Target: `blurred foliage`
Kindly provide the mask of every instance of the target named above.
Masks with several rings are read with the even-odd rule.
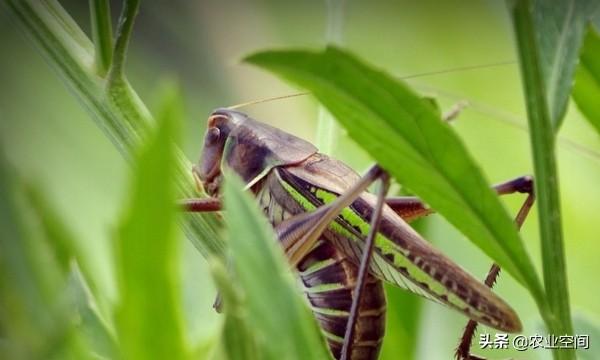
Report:
[[[575,83],[573,91],[573,98],[581,111],[600,134],[600,101],[597,100],[600,98],[600,33],[591,25],[588,29],[580,57],[580,62],[578,66],[575,78]]]
[[[131,188],[126,188],[127,164],[93,125],[89,117],[13,26],[21,21],[6,12],[8,2],[2,4],[0,27],[4,51],[0,61],[0,143],[4,160],[0,178],[0,358],[115,358],[120,351],[119,318],[112,319],[116,307],[122,300],[114,246],[115,224],[123,224],[123,198],[132,199]],[[345,2],[342,46],[398,76],[443,71],[436,75],[406,80],[424,95],[437,98],[442,110],[465,98],[470,103],[453,127],[487,177],[495,182],[532,172],[517,70],[513,64],[454,72],[446,70],[516,59],[505,5],[497,1],[423,1]],[[289,93],[294,90],[236,61],[256,49],[290,46],[313,47],[323,46],[326,21],[324,2],[261,1],[195,2],[173,1],[142,2],[129,51],[126,77],[152,110],[161,109],[166,77],[179,79],[183,89],[180,99],[185,103],[184,152],[194,159],[200,146],[205,114],[215,107]],[[593,285],[598,270],[597,214],[600,207],[593,199],[600,198],[600,144],[597,134],[570,106],[556,142],[571,303],[593,325],[600,317],[600,306]],[[210,306],[216,294],[205,259],[175,231],[162,264],[171,262],[170,279],[156,278],[167,285],[177,308],[160,316],[180,317],[181,339],[190,358],[244,358],[258,343],[235,355],[228,344],[240,341],[242,319],[250,334],[254,333],[242,289],[236,289],[239,313],[216,316]],[[439,306],[391,288],[388,292],[388,323],[382,358],[449,358],[466,319]],[[306,96],[261,104],[245,109],[255,117],[308,139],[314,139],[316,104]],[[422,231],[439,248],[476,275],[483,276],[491,261],[438,216],[425,220]],[[85,38],[94,32],[86,2],[61,1],[75,21],[62,21],[78,38],[76,49],[85,72],[95,73],[92,43]],[[509,276],[502,276],[496,290],[516,308],[524,323],[524,334],[539,333],[535,305],[525,291]],[[372,160],[342,132],[338,138],[334,153],[360,171]],[[524,227],[524,244],[540,269],[536,212]],[[514,356],[525,359],[538,359],[545,352],[532,350],[523,353],[483,352],[491,358]],[[188,176],[177,186],[194,195],[187,162],[178,170]],[[205,241],[216,241],[204,254],[223,251],[215,231]],[[213,271],[222,291],[230,275],[222,269]],[[512,212],[521,200],[517,197],[502,200]],[[67,78],[71,92],[81,97],[80,88]],[[98,86],[97,98],[106,106],[104,89]],[[127,262],[143,264],[145,260],[129,254]],[[163,326],[150,325],[146,332],[156,334]],[[167,209],[157,225],[172,217]],[[46,60],[56,69],[55,58],[46,54]],[[170,266],[148,270],[159,275]],[[56,6],[56,1],[42,1],[38,4]],[[32,2],[9,1],[19,7]],[[290,319],[286,313],[277,313],[281,320]],[[84,100],[88,111],[95,104]],[[147,278],[140,286],[148,289]]]
[[[556,131],[559,128],[564,118],[572,86],[574,71],[578,60],[580,48],[585,34],[586,28],[592,17],[600,7],[598,2],[593,0],[568,0],[556,2],[551,2],[540,0],[530,1],[534,30],[534,36],[538,39],[540,72],[545,80],[545,87],[544,91],[547,99],[549,116]]]
[[[179,243],[175,241],[175,181],[176,159],[174,145],[178,128],[178,117],[174,115],[177,94],[173,94],[171,98],[166,98],[164,108],[159,116],[158,127],[140,150],[136,161],[131,190],[131,204],[127,206],[116,237],[115,252],[119,301],[116,307],[115,314],[122,355],[126,359],[187,359],[183,334],[178,287]]]

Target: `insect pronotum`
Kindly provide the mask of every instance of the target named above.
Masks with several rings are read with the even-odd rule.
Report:
[[[500,268],[494,266],[484,285],[427,242],[406,223],[434,212],[415,197],[386,197],[389,181],[386,171],[375,164],[362,178],[344,163],[320,153],[311,143],[255,120],[240,112],[221,108],[210,115],[200,162],[193,169],[193,173],[210,198],[184,200],[183,205],[187,211],[218,211],[221,205],[218,196],[225,166],[239,175],[256,198],[275,231],[291,264],[297,269],[306,297],[326,339],[332,355],[337,359],[377,359],[384,334],[386,304],[382,281],[388,282],[455,309],[471,318],[457,351],[458,358],[476,358],[470,354],[470,342],[477,322],[503,331],[514,332],[521,330],[521,323],[513,309],[490,289]],[[524,193],[529,194],[516,218],[517,226],[521,225],[533,203],[532,177],[525,176],[494,186],[498,194]],[[377,196],[368,192],[367,188],[376,181],[382,182]]]

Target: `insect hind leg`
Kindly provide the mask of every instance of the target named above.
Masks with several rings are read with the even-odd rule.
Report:
[[[395,212],[407,222],[426,216],[435,212],[436,211],[430,208],[418,198],[413,196],[404,196],[400,197],[389,197],[385,199],[387,205]],[[531,176],[526,175],[492,186],[498,195],[507,195],[517,193],[522,193],[530,195],[533,195],[534,181]]]
[[[524,176],[499,185],[496,189],[500,195],[518,192],[528,194],[515,218],[515,223],[519,231],[526,218],[535,200],[533,188],[533,178],[529,176]],[[455,352],[456,359],[461,360],[486,360],[470,353],[470,351],[473,337],[475,333],[478,323],[473,320],[469,320],[464,330],[457,348]],[[488,287],[492,288],[495,283],[500,272],[500,267],[494,263],[489,270],[484,282]]]
[[[385,171],[380,176],[381,185],[377,195],[377,201],[372,215],[369,232],[366,239],[362,255],[356,284],[352,298],[352,302],[345,333],[341,356],[341,360],[347,360],[351,358],[353,344],[356,327],[356,323],[359,316],[359,309],[367,277],[370,260],[372,255],[375,238],[380,224],[383,206],[385,202],[385,197],[389,189],[390,182],[389,176]]]

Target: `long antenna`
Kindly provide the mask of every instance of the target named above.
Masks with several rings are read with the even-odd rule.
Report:
[[[298,92],[300,93],[296,93],[279,96],[255,100],[238,104],[227,107],[227,109],[237,109],[239,108],[271,101],[279,100],[308,95],[311,93],[309,92]]]
[[[404,80],[452,73],[459,72],[463,72],[510,65],[516,64],[515,60],[508,60],[506,61],[497,62],[480,65],[472,65],[449,69],[443,70],[437,70],[413,74],[395,77],[398,79]],[[309,95],[311,92],[299,92],[280,96],[270,97],[237,104],[227,107],[227,109],[238,109],[244,107],[258,104],[272,101],[292,98],[302,96]]]
[[[523,125],[520,117],[511,113],[497,109],[491,105],[480,102],[469,100],[469,108],[486,115],[491,115],[491,118],[521,131],[528,132],[527,127]],[[516,61],[502,61],[480,65],[466,66],[452,69],[432,71],[397,77],[402,80],[418,78],[450,73],[457,72],[462,72],[509,65],[514,65]],[[584,146],[569,138],[559,135],[557,139],[564,146],[573,150],[584,154],[595,160],[600,160],[600,152]],[[260,99],[238,104],[228,107],[228,109],[236,109],[257,104],[309,95],[311,92],[300,92],[279,96]],[[416,87],[426,90],[434,92],[438,95],[453,100],[464,100],[459,95],[421,84]]]
[[[480,65],[472,65],[455,68],[442,70],[437,70],[419,73],[402,76],[397,77],[403,80],[416,78],[443,74],[459,72],[464,72],[474,70],[478,70],[487,68],[504,66],[511,65],[515,65],[517,61],[511,60],[507,60],[505,61],[497,62]]]

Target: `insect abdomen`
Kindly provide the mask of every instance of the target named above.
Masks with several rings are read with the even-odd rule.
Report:
[[[298,265],[299,272],[306,296],[325,336],[332,354],[336,359],[340,358],[344,336],[352,302],[352,298],[357,276],[357,267],[349,261],[327,240],[321,240],[317,245]],[[385,328],[386,302],[382,282],[369,275],[366,280],[364,294],[361,300],[352,351],[351,359],[366,360],[377,359],[380,350]]]
[[[323,237],[313,248],[298,264],[299,278],[303,285],[305,295],[318,322],[332,354],[336,359],[340,358],[344,336],[352,302],[353,289],[356,283],[358,268],[351,262],[328,240]],[[385,331],[386,302],[382,282],[369,274],[366,279],[365,288],[361,301],[352,350],[350,359],[357,360],[377,360]],[[293,202],[280,204],[273,195],[272,191],[277,191],[277,182],[267,182],[268,186],[262,188],[257,195],[260,204],[269,221],[275,226],[299,211],[293,208]]]

